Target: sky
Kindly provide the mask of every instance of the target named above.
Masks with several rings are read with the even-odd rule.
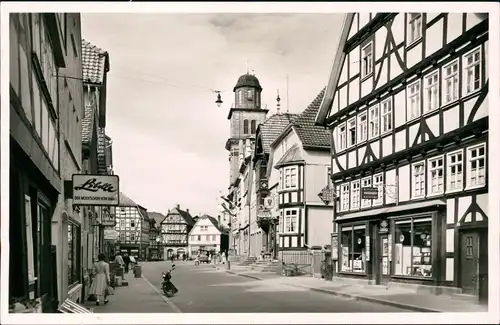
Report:
[[[225,149],[225,143],[229,135],[228,111],[234,102],[233,88],[239,76],[248,72],[255,74],[263,88],[262,103],[270,110],[268,116],[276,112],[276,96],[279,89],[281,100],[281,110],[296,113],[302,112],[328,82],[343,18],[343,14],[168,14],[93,14],[82,14],[82,37],[96,46],[108,52],[110,57],[110,70],[108,74],[107,117],[106,133],[113,139],[113,157],[114,171],[120,178],[120,189],[134,201],[151,211],[165,213],[177,204],[184,210],[188,208],[193,215],[207,214],[217,216],[221,192],[226,194],[229,186],[229,154]],[[223,103],[220,108],[215,105],[216,95],[213,90],[221,91]]]

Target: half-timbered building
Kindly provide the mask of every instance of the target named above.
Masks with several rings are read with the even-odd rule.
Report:
[[[161,222],[166,218],[163,214],[156,212],[148,212],[148,216],[150,221],[149,240],[148,253],[147,255],[149,260],[159,260],[163,259],[163,247],[161,239]]]
[[[188,209],[182,211],[178,203],[174,208],[170,209],[161,224],[161,234],[164,252],[163,254],[164,258],[169,259],[173,256],[179,255],[181,259],[183,255],[188,253],[188,236],[194,224],[194,221]]]
[[[127,253],[129,256],[133,256],[140,260],[144,260],[147,258],[146,251],[149,244],[149,219],[146,209],[135,202],[123,193],[120,192],[119,206],[115,208],[116,223],[115,228],[119,232],[117,243],[117,251],[123,254]]]
[[[324,94],[323,89],[306,109],[294,119],[276,138],[270,145],[271,152],[268,166],[273,166],[267,170],[266,176],[271,187],[276,187],[279,218],[279,250],[278,259],[288,263],[287,256],[295,256],[284,252],[306,250],[307,247],[319,245],[323,246],[330,243],[331,227],[334,213],[319,199],[318,194],[328,183],[328,178],[330,162],[330,134],[325,128],[314,125],[316,116]]]
[[[339,198],[336,208],[336,222],[338,226],[338,247],[338,271],[340,275],[369,278],[379,283],[399,281],[423,285],[446,286],[460,292],[487,297],[488,181],[488,15],[473,13],[351,13],[346,15],[327,90],[316,120],[317,124],[331,128],[332,179]],[[363,195],[365,187],[375,189],[371,200]]]
[[[278,111],[257,127],[255,149],[253,157],[256,200],[259,207],[265,206],[264,200],[267,196],[274,202],[273,206],[268,208],[267,216],[259,215],[259,208],[257,211],[256,222],[260,231],[257,239],[260,246],[259,250],[263,251],[266,256],[270,256],[275,259],[277,256],[278,236],[277,236],[279,216],[279,210],[277,207],[277,197],[278,181],[274,184],[269,184],[267,173],[271,143],[275,141],[281,133],[293,120],[298,115],[289,113],[280,113],[278,104]]]

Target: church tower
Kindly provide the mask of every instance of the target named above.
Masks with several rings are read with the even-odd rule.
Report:
[[[233,184],[239,174],[239,167],[242,160],[251,153],[254,147],[255,135],[257,126],[265,121],[268,110],[261,108],[261,98],[262,88],[258,79],[255,75],[248,73],[240,76],[233,90],[234,94],[234,106],[229,110],[228,120],[230,120],[230,136],[226,143],[226,148],[230,153],[229,157],[230,165],[230,184]]]

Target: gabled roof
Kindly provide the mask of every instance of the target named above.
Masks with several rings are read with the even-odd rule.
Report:
[[[131,199],[122,192],[120,192],[119,197],[119,207],[138,207],[138,204]]]
[[[301,114],[296,118],[292,124],[304,148],[330,148],[331,136],[329,131],[324,127],[315,125],[315,120],[324,96],[326,87],[324,88]]]
[[[188,225],[193,226],[195,223],[192,217],[189,212],[179,209],[181,208],[174,207],[174,208],[170,210],[167,214],[167,216],[173,214],[179,214],[185,221]]]
[[[223,228],[214,217],[210,216],[205,214],[197,219],[196,222],[197,223],[201,221],[201,220],[208,219],[211,221],[215,228],[223,234],[228,234],[228,233],[227,229]]]
[[[147,209],[140,205],[137,206],[140,213],[143,217],[145,221],[149,221],[150,220],[149,217],[147,210]]]
[[[302,151],[298,144],[294,144],[293,146],[289,148],[281,158],[275,165],[274,168],[278,169],[279,168],[286,165],[291,164],[304,162],[304,160],[302,156]]]
[[[102,84],[104,80],[104,76],[105,72],[109,71],[109,56],[107,52],[97,47],[86,40],[82,39],[82,58],[83,80],[84,83],[97,84],[97,85]]]
[[[262,144],[262,148],[264,153],[269,153],[271,145],[278,137],[281,133],[298,115],[289,113],[284,113],[278,114],[278,113],[271,116],[258,127],[257,134],[259,134],[259,129],[261,136]]]
[[[84,116],[81,122],[81,132],[82,144],[90,144],[94,127],[94,113],[95,111],[93,106],[91,105],[85,105]]]

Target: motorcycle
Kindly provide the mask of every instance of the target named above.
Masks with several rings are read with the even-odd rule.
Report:
[[[162,277],[163,281],[162,284],[162,289],[164,293],[167,297],[173,297],[176,292],[177,294],[178,290],[175,286],[171,281],[172,275],[172,271],[175,270],[175,264],[173,264],[171,269],[169,271],[163,272],[162,273]]]

